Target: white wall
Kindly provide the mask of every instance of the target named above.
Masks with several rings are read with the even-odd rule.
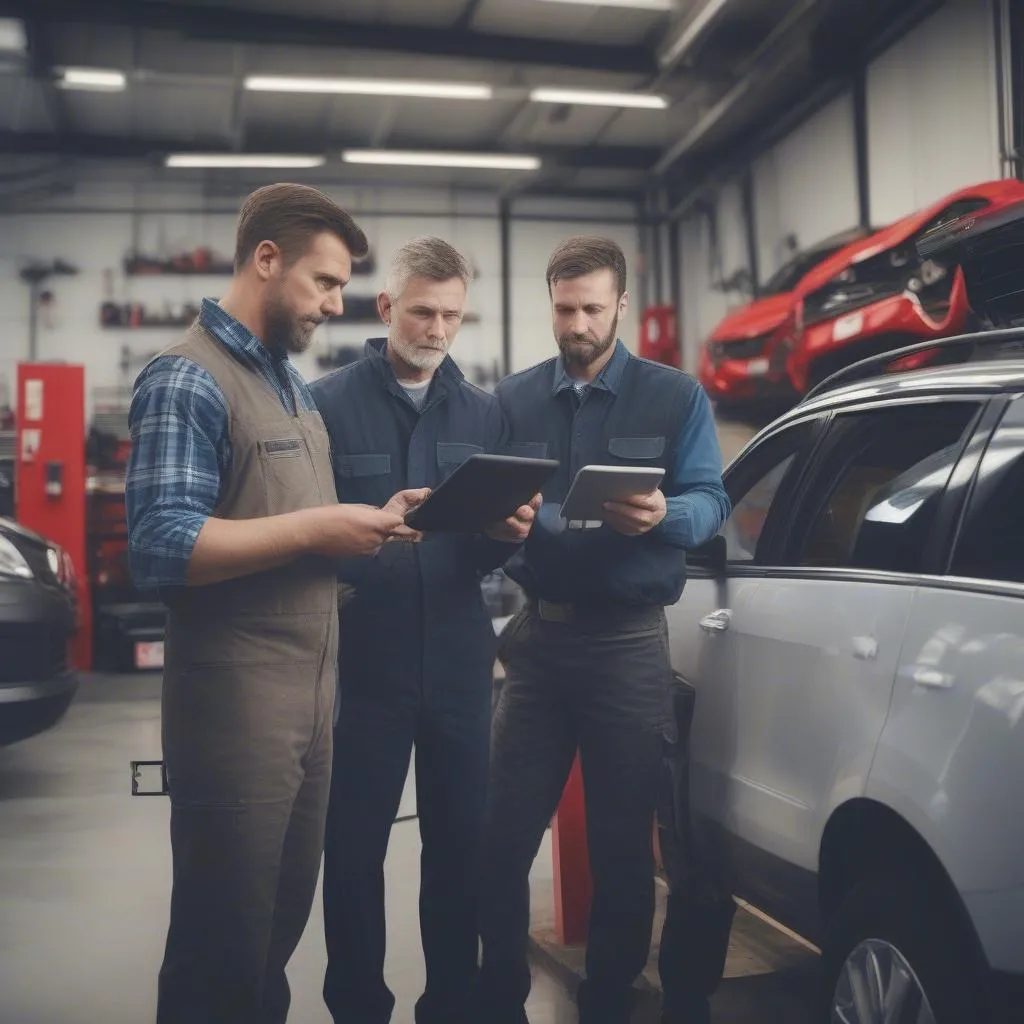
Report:
[[[819,111],[758,159],[753,168],[759,271],[762,283],[788,259],[790,253],[783,242],[788,236],[795,236],[798,249],[804,249],[836,233],[854,227],[859,220],[854,122],[852,95],[848,91]]]
[[[738,182],[725,182],[711,201],[717,226],[717,251],[714,245],[710,210],[696,212],[683,220],[680,231],[682,310],[679,320],[684,368],[691,372],[696,370],[701,345],[718,322],[729,310],[747,302],[750,296],[745,291],[723,291],[722,284],[740,270],[749,269],[745,223],[741,188]]]
[[[15,364],[28,358],[29,291],[17,274],[27,262],[61,259],[79,267],[78,276],[53,278],[44,285],[57,295],[53,314],[39,321],[38,358],[81,363],[86,366],[87,406],[91,413],[95,388],[131,385],[137,365],[124,378],[118,366],[123,345],[140,361],[176,340],[180,332],[175,328],[111,329],[99,326],[100,302],[139,302],[155,307],[217,296],[227,277],[126,277],[121,266],[124,255],[135,246],[148,254],[161,255],[205,245],[227,258],[232,253],[237,199],[204,197],[201,189],[128,174],[122,171],[98,171],[78,184],[73,195],[59,201],[58,213],[39,209],[0,218],[0,403],[4,375],[14,402]],[[472,379],[477,366],[491,372],[500,365],[502,320],[500,228],[496,198],[486,195],[387,189],[347,189],[332,194],[355,214],[368,235],[377,259],[374,276],[355,275],[346,295],[375,295],[394,249],[413,235],[431,233],[447,238],[477,264],[481,276],[471,285],[469,305],[482,319],[463,327],[452,353]],[[513,366],[518,369],[550,354],[554,349],[543,273],[554,244],[571,233],[607,234],[623,243],[631,271],[636,267],[638,246],[635,224],[603,224],[597,217],[629,217],[633,208],[518,205],[513,212],[572,217],[563,221],[512,221],[513,305]],[[322,374],[315,357],[333,345],[359,344],[382,331],[375,324],[341,322],[320,327],[313,348],[295,361],[309,380]],[[637,317],[634,307],[621,331],[628,341],[635,339]],[[381,210],[408,213],[402,216],[381,216]]]
[[[874,62],[868,70],[867,91],[871,222],[887,224],[961,187],[1000,177],[997,110],[997,82],[990,0],[951,0]]]
[[[999,177],[997,82],[991,0],[951,0],[874,61],[867,71],[870,220],[880,227],[910,213],[963,186]],[[759,274],[762,283],[791,256],[785,241],[791,236],[801,250],[858,224],[859,211],[853,94],[847,90],[755,160],[752,166]],[[683,306],[680,316],[685,366],[694,369],[701,343],[730,308],[746,300],[741,293],[724,294],[715,284],[746,263],[742,208],[737,187],[721,185],[714,200],[719,230],[718,266],[704,216],[694,209],[680,224]]]
[[[619,335],[632,350],[636,351],[640,307],[639,272],[639,232],[635,222],[556,221],[513,220],[511,226],[511,289],[512,348],[511,371],[516,372],[554,355],[557,349],[553,333],[546,279],[546,267],[552,251],[567,236],[578,234],[599,235],[613,239],[622,247],[627,263],[627,289],[631,294],[627,311],[619,326]],[[604,204],[592,210],[595,214],[622,219],[636,215],[631,205],[617,208]],[[529,207],[517,206],[513,212],[534,212],[549,216],[553,209],[533,202]],[[584,208],[559,205],[565,211],[579,215]]]

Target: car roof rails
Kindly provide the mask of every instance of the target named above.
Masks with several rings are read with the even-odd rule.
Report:
[[[884,374],[886,366],[919,354],[937,353],[941,356],[954,356],[938,364],[965,363],[977,356],[993,359],[1019,357],[1024,358],[1024,326],[978,332],[924,342],[886,352],[861,360],[834,373],[811,389],[803,398],[803,403],[839,387]],[[962,358],[955,358],[960,353],[964,353]]]

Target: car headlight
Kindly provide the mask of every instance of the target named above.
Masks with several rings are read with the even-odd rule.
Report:
[[[33,578],[33,573],[27,562],[19,550],[5,537],[0,537],[0,575],[26,579]]]
[[[709,355],[716,366],[724,360],[746,360],[758,357],[762,355],[770,335],[766,334],[746,339],[740,339],[724,342],[713,342],[708,345]]]

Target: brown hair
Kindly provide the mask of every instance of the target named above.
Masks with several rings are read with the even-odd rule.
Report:
[[[618,297],[622,296],[626,289],[627,278],[625,257],[619,245],[611,239],[591,236],[573,236],[560,243],[551,256],[547,268],[547,281],[550,295],[552,285],[560,280],[577,278],[604,269],[610,269],[616,278]]]
[[[286,264],[292,264],[305,254],[313,237],[322,232],[331,232],[343,241],[352,257],[358,260],[367,255],[369,248],[367,238],[351,216],[320,190],[302,184],[280,183],[262,187],[251,194],[242,206],[237,229],[234,263],[236,273],[251,259],[260,243],[266,240],[274,242],[281,250]]]

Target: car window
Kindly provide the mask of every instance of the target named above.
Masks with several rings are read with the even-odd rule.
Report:
[[[735,562],[750,562],[758,560],[759,550],[768,517],[782,486],[800,454],[807,449],[813,436],[814,421],[805,421],[788,428],[769,438],[749,453],[728,476],[727,487],[734,509],[722,532],[726,540],[726,558]]]
[[[1016,424],[1002,426],[993,437],[980,467],[977,486],[954,552],[950,569],[952,575],[997,581],[1024,582],[1024,530],[1021,513],[1024,500],[1024,412],[1018,400],[1018,408],[1007,415],[1017,420]]]
[[[778,295],[794,290],[802,278],[817,265],[836,252],[842,247],[838,245],[832,248],[827,248],[808,253],[799,254],[774,273],[760,290],[760,295],[764,297]]]
[[[981,197],[966,197],[951,204],[925,225],[919,235],[925,235],[959,218],[990,206],[989,200]]]
[[[924,571],[925,550],[937,508],[979,407],[975,403],[954,402],[855,412],[837,416],[823,445],[822,470],[811,485],[802,528],[794,531],[796,550],[793,564],[812,567],[851,568],[917,573]]]

